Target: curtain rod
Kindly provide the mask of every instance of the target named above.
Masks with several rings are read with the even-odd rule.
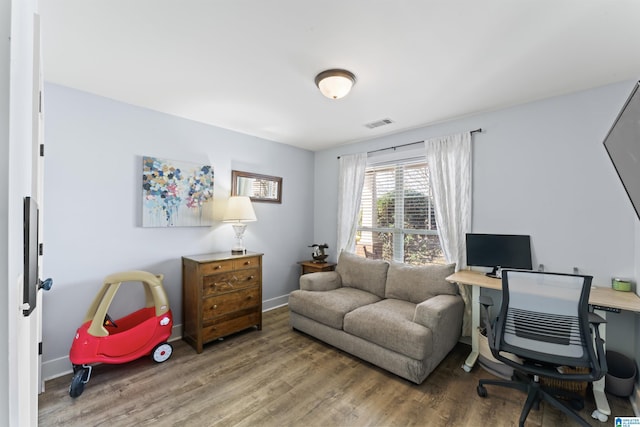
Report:
[[[395,149],[407,146],[423,143],[425,142],[423,139],[422,141],[418,141],[395,146],[378,149],[366,152],[369,154],[382,151],[391,150],[395,150]],[[478,133],[482,132],[482,128],[479,128],[474,130],[470,131],[471,134],[476,133]],[[338,156],[337,159],[340,159],[341,156]]]

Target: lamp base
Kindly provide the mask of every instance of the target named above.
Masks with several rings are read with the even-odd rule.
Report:
[[[235,234],[236,241],[231,250],[232,255],[240,255],[246,253],[246,250],[243,243],[243,236],[246,228],[246,224],[238,222],[233,224],[233,227]]]

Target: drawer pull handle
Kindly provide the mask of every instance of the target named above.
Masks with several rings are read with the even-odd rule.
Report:
[[[212,309],[213,307],[213,309],[217,309],[218,306],[217,305],[213,305]]]
[[[251,263],[251,261],[247,261],[246,260],[245,265],[250,265]]]
[[[252,280],[256,277],[252,275],[248,277],[247,280]]]
[[[223,267],[220,265],[216,265],[215,269],[220,269]]]

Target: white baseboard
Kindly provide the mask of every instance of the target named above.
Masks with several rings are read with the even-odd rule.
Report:
[[[272,310],[283,306],[288,305],[289,294],[286,295],[281,296],[274,298],[269,299],[263,301],[263,312]]]
[[[68,356],[65,356],[60,358],[46,361],[42,363],[42,380],[45,381],[49,380],[68,374],[72,374],[72,366]]]
[[[42,362],[42,380],[47,381],[64,375],[71,374],[73,370],[68,355],[60,358]],[[269,311],[287,305],[288,303],[288,295],[282,296],[263,301],[263,312]],[[181,324],[174,324],[172,328],[172,333],[168,341],[170,342],[182,339],[183,328]]]

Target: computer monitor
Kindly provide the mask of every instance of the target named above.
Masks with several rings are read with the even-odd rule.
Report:
[[[487,275],[495,278],[498,268],[508,268],[532,270],[532,261],[530,241],[530,235],[481,234],[473,233],[466,233],[466,242],[467,266],[473,266],[489,267],[493,269]]]

